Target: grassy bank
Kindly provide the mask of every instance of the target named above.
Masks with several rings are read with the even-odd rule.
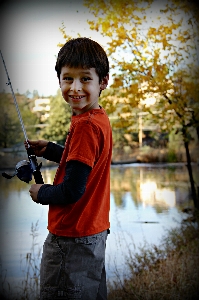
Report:
[[[199,218],[198,213],[193,216],[189,216],[188,221],[183,221],[180,227],[170,231],[166,235],[162,240],[161,246],[157,248],[155,245],[148,245],[139,250],[139,253],[129,253],[129,256],[126,260],[126,267],[130,272],[130,276],[123,281],[117,273],[117,279],[111,284],[109,284],[109,293],[108,300],[138,300],[136,299],[143,300],[193,300],[198,299],[199,291]]]
[[[152,163],[174,163],[178,162],[182,163],[186,163],[187,160],[185,150],[183,146],[181,146],[177,147],[175,144],[175,147],[159,148],[154,148],[149,146],[145,146],[138,148],[130,149],[132,148],[128,147],[121,149],[113,148],[113,152],[112,161],[115,162],[120,162],[124,161],[126,162],[131,161],[129,162]],[[199,144],[194,144],[189,147],[192,162],[197,163],[199,163],[199,155],[198,150]]]
[[[147,245],[142,248],[136,253],[130,252],[126,261],[126,269],[130,275],[123,280],[118,273],[114,282],[108,284],[108,300],[187,300],[198,300],[199,290],[199,213],[187,215],[186,221],[182,222],[179,227],[168,232],[162,240],[161,246]],[[33,239],[31,250],[23,260],[22,267],[24,278],[22,282],[11,288],[5,277],[0,294],[2,299],[27,300],[34,300],[39,299],[39,280],[40,248],[37,243],[38,229],[38,222],[30,228]]]

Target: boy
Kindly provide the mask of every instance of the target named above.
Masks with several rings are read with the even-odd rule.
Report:
[[[105,264],[105,250],[106,240],[110,225],[109,220],[110,198],[110,169],[112,149],[112,137],[110,124],[107,116],[103,108],[98,105],[99,94],[108,86],[109,72],[109,63],[105,52],[99,44],[87,38],[78,38],[68,41],[59,52],[55,68],[64,100],[69,104],[72,110],[71,124],[64,148],[56,144],[42,140],[36,141],[29,141],[30,146],[34,149],[37,156],[42,156],[47,159],[59,163],[53,185],[47,184],[33,184],[29,191],[33,201],[45,205],[49,205],[48,226],[49,233],[44,244],[41,264],[40,287],[41,285],[40,299],[82,299],[86,300],[107,299]]]

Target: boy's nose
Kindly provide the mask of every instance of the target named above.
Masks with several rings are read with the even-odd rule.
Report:
[[[71,85],[70,91],[71,89],[71,91],[75,91],[76,92],[81,90],[82,89],[82,85],[80,81],[78,80],[74,80],[72,84]]]

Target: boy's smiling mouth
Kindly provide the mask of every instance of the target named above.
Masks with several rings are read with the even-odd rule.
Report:
[[[80,100],[86,96],[76,96],[70,95],[68,96],[74,100]]]

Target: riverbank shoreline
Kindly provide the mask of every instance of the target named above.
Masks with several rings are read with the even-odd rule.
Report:
[[[174,161],[166,160],[166,149],[164,155],[163,154],[162,150],[153,149],[156,151],[156,156],[152,155],[150,157],[150,153],[147,153],[147,158],[145,153],[141,150],[137,150],[128,157],[126,155],[117,157],[113,157],[111,164],[111,166],[127,165],[132,166],[147,166],[156,165],[164,167],[165,166],[182,166],[186,165],[186,160],[184,159],[178,161]],[[14,170],[17,163],[22,160],[28,160],[27,152],[20,148],[12,148],[0,149],[0,170],[3,171],[10,170]],[[38,157],[38,163],[42,162],[42,168],[49,168],[58,166],[58,164],[47,160],[41,157]],[[193,165],[199,165],[199,159],[194,158],[192,162]],[[157,156],[159,152],[161,155]]]

